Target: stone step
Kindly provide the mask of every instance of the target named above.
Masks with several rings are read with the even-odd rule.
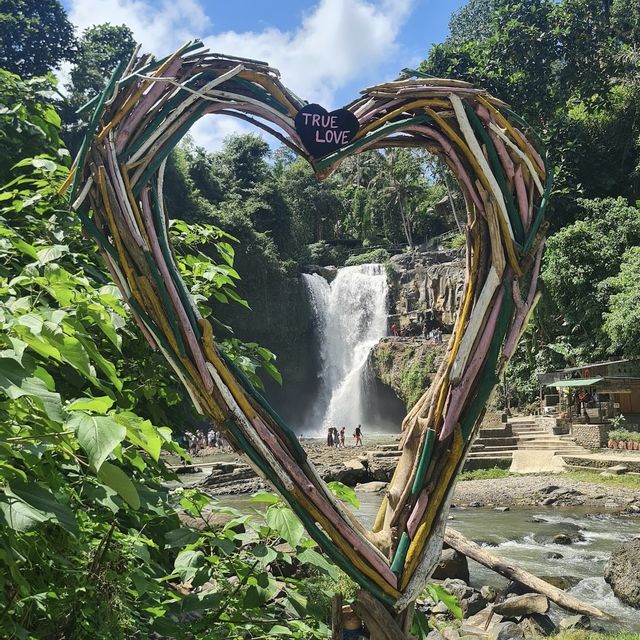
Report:
[[[473,446],[478,446],[493,447],[497,446],[510,447],[517,447],[518,443],[518,438],[477,438],[474,442]]]
[[[514,451],[495,451],[493,452],[470,452],[468,458],[494,458],[511,459]]]
[[[398,451],[398,444],[379,444],[378,446],[377,444],[377,449],[383,451]]]
[[[514,436],[521,438],[527,438],[544,437],[552,435],[549,431],[541,430],[537,430],[535,431],[514,431]]]
[[[584,450],[577,445],[568,442],[554,441],[556,442],[540,441],[530,441],[532,442],[521,443],[518,447],[519,450],[531,450],[554,449],[578,448],[580,450]]]
[[[399,458],[403,453],[396,448],[395,450],[380,450],[370,451],[366,452],[366,455],[376,458],[392,458],[397,457]]]
[[[492,446],[478,445],[475,442],[470,449],[471,452],[484,451],[488,452],[495,451],[510,451],[517,450],[518,447],[505,445],[496,445]]]
[[[550,430],[543,429],[537,426],[529,429],[514,428],[512,431],[514,435],[520,435],[541,434],[547,434],[551,433]]]

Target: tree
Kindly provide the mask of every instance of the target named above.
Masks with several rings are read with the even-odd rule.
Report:
[[[0,67],[26,78],[43,75],[59,67],[61,61],[72,61],[75,54],[76,42],[73,29],[59,0],[0,0]]]
[[[583,200],[579,201],[582,219],[564,228],[549,239],[544,260],[543,279],[550,298],[556,306],[557,336],[564,335],[574,347],[580,347],[587,361],[606,356],[610,349],[610,343],[602,329],[603,314],[607,311],[611,289],[609,278],[617,276],[625,253],[631,247],[640,244],[640,211],[635,207],[631,206],[622,198],[617,199]]]
[[[615,349],[624,357],[633,358],[640,357],[640,247],[635,246],[628,249],[624,254],[618,275],[608,279],[606,283],[611,289],[612,293],[609,299],[608,311],[605,315],[604,330],[611,340]]]
[[[492,32],[492,28],[491,24],[496,5],[495,0],[470,0],[458,10],[453,13],[449,22],[449,34],[446,42],[458,44],[482,40],[490,36]]]
[[[575,199],[623,196],[633,201],[640,196],[640,183],[637,167],[640,163],[640,105],[637,88],[637,8],[630,11],[626,2],[617,0],[612,4],[610,21],[601,0],[517,0],[488,0],[479,4],[481,33],[474,31],[466,13],[454,17],[451,24],[456,33],[468,35],[448,38],[444,43],[434,46],[420,68],[430,74],[464,79],[485,87],[510,104],[514,110],[525,117],[549,143],[549,163],[556,168],[556,180],[547,215],[554,231],[573,221],[580,214]]]
[[[83,33],[78,43],[78,48],[76,56],[76,63],[71,72],[70,77],[71,82],[67,86],[70,92],[70,101],[77,108],[101,92],[114,69],[121,61],[129,59],[136,47],[131,29],[125,25],[116,26],[107,23],[87,28]]]
[[[26,157],[44,154],[59,160],[69,155],[62,147],[59,132],[60,118],[48,99],[53,92],[53,86],[49,78],[37,78],[22,80],[15,75],[0,69],[0,184],[4,184],[12,177],[11,169],[15,164]]]
[[[268,144],[259,134],[251,133],[249,134],[235,135],[228,137],[225,141],[225,147],[216,157],[219,172],[226,178],[228,188],[242,195],[246,195],[249,190],[265,180],[269,173],[268,159],[270,154],[270,149]]]

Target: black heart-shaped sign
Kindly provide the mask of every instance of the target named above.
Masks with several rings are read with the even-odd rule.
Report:
[[[329,112],[318,104],[311,104],[304,106],[295,116],[295,127],[307,151],[315,158],[321,158],[342,147],[349,143],[356,134],[359,128],[359,123],[356,117],[351,112],[344,108]]]

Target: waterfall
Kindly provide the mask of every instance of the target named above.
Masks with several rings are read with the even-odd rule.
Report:
[[[380,263],[340,268],[336,277],[331,284],[318,274],[303,274],[314,315],[314,324],[319,345],[320,367],[318,397],[307,418],[307,431],[314,433],[325,430],[327,426],[346,426],[349,433],[360,423],[367,429],[378,425],[365,425],[366,407],[366,387],[363,374],[371,348],[387,333],[387,278],[383,267]]]

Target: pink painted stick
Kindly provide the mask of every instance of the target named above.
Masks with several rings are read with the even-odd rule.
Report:
[[[153,223],[149,195],[150,187],[145,187],[141,193],[142,211],[154,258],[161,272],[170,297],[180,321],[182,331],[186,339],[198,370],[208,392],[212,392],[214,387],[211,375],[206,367],[202,351],[185,312],[178,293],[172,280],[157,239],[157,232]]]
[[[429,495],[425,489],[421,491],[407,522],[407,532],[412,539],[421,521],[429,501]]]
[[[155,80],[145,96],[141,99],[118,129],[116,148],[117,153],[120,154],[128,142],[129,137],[152,106],[165,90],[173,89],[175,86],[163,81]],[[165,71],[163,75],[169,77],[176,75],[182,64],[182,59],[178,56]]]
[[[480,369],[486,357],[494,334],[498,316],[501,308],[504,296],[504,288],[500,286],[489,315],[481,338],[477,345],[473,356],[467,365],[467,369],[459,385],[450,390],[450,404],[445,414],[443,427],[438,440],[443,441],[450,435],[462,412],[463,406]],[[507,272],[504,273],[508,277]]]
[[[111,176],[111,180],[113,184],[113,190],[117,199],[125,222],[134,240],[138,246],[142,248],[146,245],[140,231],[131,219],[126,210],[131,206],[125,200],[127,196],[118,187],[118,181],[117,176],[119,172],[119,168],[113,162],[111,142],[107,141],[105,144],[105,151],[103,155],[106,156],[107,163]]]
[[[397,578],[388,565],[381,560],[351,529],[351,525],[338,516],[332,505],[328,504],[326,500],[309,479],[303,473],[299,466],[284,449],[278,440],[257,414],[251,421],[258,434],[301,489],[312,502],[343,535],[344,537],[365,560],[393,586],[397,588]]]
[[[545,167],[541,157],[537,151],[529,141],[525,135],[518,129],[514,127],[515,131],[517,131],[520,136],[527,146],[530,152],[536,163],[543,173],[543,176],[545,171]]]
[[[510,359],[517,345],[517,341],[522,329],[523,324],[532,305],[536,293],[544,244],[543,240],[536,254],[536,259],[531,279],[527,300],[517,312],[516,317],[505,342],[502,354],[505,359]]]
[[[406,131],[415,131],[429,137],[436,139],[455,164],[457,171],[457,176],[464,184],[479,211],[484,212],[484,206],[476,191],[455,150],[448,140],[437,131],[428,127],[417,125],[412,125],[406,128]]]
[[[122,283],[118,274],[112,265],[110,256],[106,251],[100,250],[100,252],[103,257],[114,282],[120,291],[125,302],[129,303],[130,299],[123,284]],[[130,304],[129,305],[129,309],[144,337],[154,351],[158,349],[156,341],[146,327],[146,326]]]
[[[525,232],[529,230],[529,206],[528,197],[522,171],[522,166],[518,164],[514,177],[514,182],[516,190],[519,210]]]

